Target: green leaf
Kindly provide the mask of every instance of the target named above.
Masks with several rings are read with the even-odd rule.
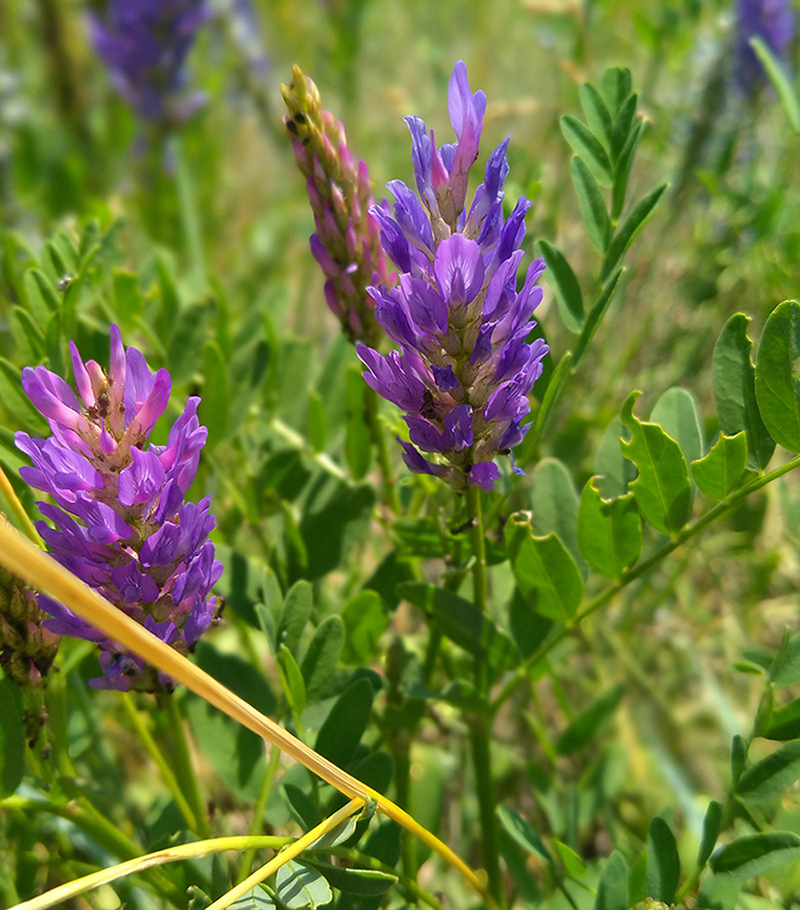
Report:
[[[560,622],[566,622],[574,615],[583,597],[583,581],[574,559],[554,532],[543,538],[534,537],[529,523],[518,512],[506,523],[505,538],[514,576],[520,591],[540,614]]]
[[[142,315],[144,303],[139,283],[139,277],[136,273],[126,269],[114,268],[112,272],[113,296],[116,311],[119,317],[125,324],[129,324]]]
[[[785,744],[767,757],[756,763],[743,772],[736,787],[737,797],[747,801],[758,802],[779,796],[800,777],[800,739]]]
[[[625,269],[621,266],[605,283],[599,296],[586,317],[581,333],[576,345],[573,357],[573,366],[577,366],[585,354],[613,298]]]
[[[617,684],[608,690],[591,704],[589,708],[579,714],[560,735],[556,743],[556,750],[561,755],[567,755],[579,751],[589,745],[607,726],[617,708],[625,690],[624,684]]]
[[[583,560],[578,544],[577,530],[579,501],[570,473],[562,462],[554,458],[545,458],[538,463],[531,476],[531,494],[532,526],[537,536],[545,536],[554,531],[570,552],[585,578],[587,568]]]
[[[321,395],[315,390],[309,389],[307,421],[307,434],[312,450],[316,453],[324,451],[327,441],[327,419],[324,405]]]
[[[619,110],[632,91],[632,79],[629,68],[610,67],[604,72],[601,82],[602,93],[608,104],[612,117],[616,117]]]
[[[308,554],[307,577],[311,580],[321,577],[336,568],[348,556],[367,529],[376,494],[372,484],[351,485],[337,478],[322,473],[311,485],[306,500],[300,526],[300,532]]]
[[[235,901],[230,906],[230,910],[275,910],[275,903],[267,891],[262,886],[257,886]]]
[[[613,184],[612,166],[607,152],[586,125],[571,115],[566,115],[561,117],[560,123],[563,134],[575,153],[582,157],[600,184],[609,187]]]
[[[741,776],[744,769],[747,757],[748,747],[746,742],[740,735],[736,734],[732,739],[731,754],[731,774],[733,786],[736,786]]]
[[[785,638],[777,656],[769,667],[769,676],[776,689],[784,688],[800,681],[800,633],[789,638],[788,628],[785,633]]]
[[[433,620],[444,635],[476,657],[485,660],[492,668],[505,668],[513,661],[516,651],[514,644],[508,636],[498,628],[486,614],[470,602],[448,590],[431,585],[415,582],[398,584],[397,593],[426,614],[429,618]]]
[[[704,818],[701,841],[698,853],[697,864],[699,868],[704,867],[713,851],[720,833],[722,818],[722,808],[719,802],[711,799]]]
[[[280,645],[280,655],[285,681],[285,690],[292,712],[298,717],[304,712],[306,704],[306,688],[303,675],[292,653],[284,644]]]
[[[279,645],[284,644],[292,653],[296,653],[300,638],[311,615],[313,608],[313,590],[309,582],[301,580],[294,584],[291,589],[287,592],[277,630],[277,641]]]
[[[345,425],[346,429],[345,442],[345,455],[347,463],[354,480],[359,481],[366,475],[371,462],[372,448],[370,425],[365,411],[366,407],[365,394],[369,393],[362,377],[362,368],[351,363],[347,368],[345,380],[346,402]]]
[[[499,833],[499,848],[502,859],[518,893],[518,898],[526,907],[533,908],[541,901],[541,891],[534,875],[527,867],[526,858],[521,849],[512,839],[505,829],[501,829]]]
[[[647,894],[654,899],[669,904],[673,903],[680,875],[680,861],[676,841],[670,827],[663,818],[657,817],[651,822],[647,850],[648,855]]]
[[[546,391],[540,408],[536,417],[535,434],[530,434],[530,438],[538,438],[548,429],[557,403],[571,374],[572,360],[572,354],[568,350],[562,357],[554,371]]]
[[[721,432],[717,441],[706,456],[691,463],[690,467],[693,478],[703,493],[714,499],[723,499],[735,488],[745,469],[747,458],[747,448],[746,433],[742,431],[734,436],[728,436]]]
[[[52,314],[60,312],[61,306],[61,300],[56,289],[45,274],[40,269],[32,268],[24,275],[24,286],[30,308],[34,316],[41,325],[45,325]]]
[[[202,365],[203,380],[202,399],[199,409],[199,419],[208,430],[206,445],[209,449],[213,449],[226,437],[231,403],[230,385],[226,361],[218,344],[208,339],[203,346]]]
[[[758,834],[742,837],[725,846],[711,861],[711,866],[716,875],[727,874],[737,881],[753,877],[783,863],[800,859],[800,836],[789,832],[775,832]]]
[[[695,399],[691,393],[681,387],[671,387],[659,398],[651,413],[650,422],[660,425],[668,435],[678,443],[688,464],[702,457],[704,448],[702,431],[698,417]]]
[[[594,464],[594,472],[597,477],[596,482],[596,488],[604,499],[610,500],[625,495],[628,491],[628,485],[637,477],[637,470],[633,463],[623,456],[620,441],[624,431],[620,417],[614,417],[609,424],[604,433],[596,454]]]
[[[45,355],[45,340],[43,330],[34,318],[24,308],[17,306],[12,306],[10,313],[10,324],[13,337],[26,363],[30,365],[41,363]]]
[[[567,845],[554,838],[554,846],[567,874],[571,877],[576,878],[580,878],[587,872],[588,868],[587,864],[582,860],[578,854]]]
[[[318,838],[309,845],[308,849],[329,849],[350,839],[356,830],[357,822],[357,818],[352,816]]]
[[[616,163],[612,193],[612,218],[617,221],[623,210],[632,166],[636,151],[644,131],[644,120],[639,120],[633,127],[619,152]]]
[[[766,429],[775,441],[794,454],[800,453],[800,382],[797,376],[796,362],[800,355],[800,302],[788,300],[780,304],[770,315],[765,325],[759,345],[755,374],[755,390],[758,407]]]
[[[579,97],[588,125],[596,137],[601,140],[607,149],[611,148],[612,116],[604,99],[594,86],[589,83],[583,83],[579,90]]]
[[[763,66],[781,102],[791,127],[796,133],[800,133],[800,101],[791,80],[780,61],[774,54],[762,37],[757,35],[751,38],[749,42]]]
[[[322,818],[312,798],[300,788],[287,782],[283,788],[290,806],[290,811],[295,819],[306,832],[321,824]]]
[[[617,228],[610,243],[603,267],[602,276],[604,281],[615,270],[633,240],[650,216],[667,188],[668,184],[664,183],[640,200],[624,221]]]
[[[363,676],[350,683],[334,704],[328,716],[318,732],[315,750],[341,768],[344,768],[353,756],[367,727],[370,719],[374,694],[372,683]]]
[[[639,96],[635,93],[631,93],[621,105],[614,120],[612,130],[611,147],[612,159],[618,162],[618,158],[631,134]]]
[[[584,304],[583,297],[577,277],[566,259],[558,249],[545,240],[538,240],[536,246],[537,253],[544,258],[548,268],[545,273],[548,283],[553,287],[561,318],[568,330],[575,333],[580,333],[585,320]]]
[[[773,709],[769,725],[762,735],[766,738],[775,741],[786,741],[800,738],[800,697],[784,705]]]
[[[211,321],[217,313],[217,307],[213,300],[207,299],[184,308],[178,313],[171,331],[167,348],[167,358],[174,385],[190,379],[198,372],[199,366],[197,352],[203,349],[205,340]]]
[[[552,856],[536,831],[517,812],[499,804],[496,809],[497,816],[504,828],[516,843],[529,853],[534,853],[545,859],[549,865],[553,867],[553,860]]]
[[[303,864],[291,860],[279,868],[276,877],[276,891],[281,902],[289,910],[300,910],[307,907],[313,908],[329,903],[333,898],[333,894],[327,881],[317,870]]]
[[[775,443],[766,428],[760,414],[756,399],[755,380],[755,369],[751,357],[752,343],[747,334],[748,317],[743,314],[734,314],[727,322],[715,345],[712,364],[713,389],[721,431],[731,437],[745,430],[747,437],[747,467],[751,470],[760,472],[768,464],[775,447]]]
[[[667,435],[657,424],[641,422],[633,415],[633,407],[641,393],[635,390],[627,399],[622,409],[621,422],[631,430],[632,438],[629,442],[621,440],[623,454],[637,465],[640,474],[630,486],[640,511],[645,520],[658,530],[669,535],[675,533],[683,527],[690,517],[692,504],[690,483],[687,465],[678,443]]]
[[[313,865],[327,880],[331,886],[345,893],[358,895],[366,897],[383,895],[397,880],[397,876],[378,870],[371,870],[337,866],[314,860]]]
[[[313,704],[322,697],[326,687],[335,673],[344,643],[345,635],[344,623],[339,615],[332,615],[323,620],[316,630],[301,664],[302,675],[305,681],[308,704]]]
[[[599,255],[604,255],[608,247],[610,232],[610,223],[605,200],[596,180],[582,158],[574,156],[571,163],[571,174],[587,236],[591,246]]]
[[[17,685],[5,676],[0,681],[0,798],[12,795],[22,781],[25,767],[25,729],[23,715],[21,691]]]
[[[343,659],[350,664],[359,665],[367,663],[374,652],[379,639],[389,623],[389,617],[381,597],[374,590],[365,590],[347,602],[342,613],[346,633]]]
[[[618,851],[614,851],[604,864],[597,890],[597,896],[594,906],[594,910],[628,910],[629,905],[628,896],[628,873],[627,866],[623,857]]]
[[[581,499],[578,520],[578,540],[582,554],[591,568],[605,577],[619,579],[626,568],[634,564],[641,552],[642,540],[641,522],[632,493],[609,501],[602,498],[596,486],[600,478],[594,476],[585,485]]]
[[[509,607],[509,627],[513,638],[523,658],[529,658],[543,642],[554,625],[552,620],[537,613],[529,601],[525,599],[517,587],[515,587]]]
[[[23,390],[21,382],[21,371],[5,358],[0,357],[0,404],[17,423],[27,430],[41,436],[49,435],[48,425],[44,418],[34,406]]]

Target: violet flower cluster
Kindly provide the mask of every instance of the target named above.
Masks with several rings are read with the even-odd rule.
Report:
[[[24,391],[49,423],[53,436],[44,439],[16,433],[16,444],[34,463],[19,470],[26,483],[49,494],[55,504],[39,503],[40,511],[55,527],[41,521],[36,525],[56,560],[110,601],[180,653],[187,653],[213,621],[220,605],[211,590],[223,571],[208,536],[215,525],[207,497],[196,504],[184,500],[194,478],[207,433],[196,417],[199,398],[192,396],[170,430],[166,446],[145,444],[170,397],[171,378],[164,368],[152,375],[142,354],[132,346],[124,350],[119,328],[112,324],[110,369],[106,372],[92,359],[84,364],[74,343],[70,344],[74,376],[80,399],[63,379],[41,366],[22,370]],[[38,605],[52,617],[44,625],[53,632],[97,642],[101,649],[100,661],[105,677],[91,682],[97,687],[125,690],[162,691],[171,688],[170,680],[50,598],[40,594]]]
[[[525,233],[524,220],[531,203],[521,197],[506,220],[503,214],[504,183],[509,169],[506,159],[507,139],[492,152],[469,210],[465,209],[470,168],[477,158],[486,102],[483,91],[471,93],[465,63],[457,62],[449,84],[449,114],[458,142],[437,147],[423,120],[414,116],[405,118],[412,136],[412,156],[419,198],[399,179],[387,184],[396,199],[392,210],[387,200],[370,210],[381,226],[381,242],[400,273],[398,288],[371,287],[377,320],[400,349],[385,356],[360,343],[357,354],[368,369],[364,378],[373,389],[405,411],[411,443],[402,442],[405,462],[411,471],[439,476],[460,491],[470,483],[488,491],[500,475],[494,456],[507,453],[523,439],[528,427],[521,422],[530,409],[528,395],[542,371],[541,360],[549,349],[541,338],[528,343],[532,315],[543,294],[535,284],[546,266],[541,258],[530,264],[521,290],[517,291],[517,271],[524,253],[519,248]],[[420,451],[435,454],[433,459],[424,458]]]
[[[308,194],[314,216],[316,232],[310,238],[311,251],[326,276],[324,291],[327,303],[351,341],[361,340],[375,345],[381,333],[374,316],[374,301],[365,289],[371,284],[394,285],[397,276],[389,273],[385,254],[380,242],[380,227],[370,210],[374,203],[368,169],[363,160],[356,162],[348,149],[343,125],[328,111],[322,109],[320,95],[314,82],[295,65],[291,86],[281,85],[281,91],[289,112],[284,121],[300,169],[306,178]]]
[[[185,122],[204,102],[205,96],[198,92],[186,94],[185,60],[198,30],[213,14],[212,8],[203,0],[108,0],[106,15],[90,15],[90,32],[92,43],[109,70],[116,90],[143,120],[162,127],[168,127]]]
[[[788,50],[796,35],[796,13],[791,0],[737,0],[736,66],[735,77],[738,85],[747,95],[752,95],[767,82],[763,67],[749,42],[752,38],[760,37],[778,59],[785,59]]]

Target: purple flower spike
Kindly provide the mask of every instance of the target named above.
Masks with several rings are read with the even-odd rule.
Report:
[[[215,525],[206,498],[196,505],[183,499],[194,478],[206,434],[196,415],[199,398],[191,398],[170,431],[166,446],[147,445],[147,439],[168,402],[172,380],[165,369],[152,374],[138,349],[124,349],[118,326],[111,325],[111,364],[107,373],[94,361],[83,362],[75,344],[70,345],[74,375],[80,399],[62,379],[41,366],[23,371],[23,387],[36,407],[46,415],[54,436],[45,440],[17,433],[16,444],[35,464],[19,471],[26,482],[50,495],[56,504],[38,503],[42,513],[56,528],[39,521],[40,533],[60,563],[180,653],[188,653],[221,607],[211,590],[223,570],[207,537]],[[98,688],[164,692],[172,687],[171,681],[133,655],[119,654],[119,646],[61,605],[41,595],[39,606],[51,616],[43,625],[52,633],[81,637],[99,643],[104,677],[90,682]]]
[[[793,3],[789,0],[737,0],[736,60],[735,79],[742,93],[753,98],[766,83],[766,77],[763,67],[749,42],[752,38],[759,37],[764,41],[776,57],[783,61],[796,34],[797,18]]]
[[[489,491],[501,473],[492,460],[521,442],[529,425],[520,423],[530,410],[528,395],[542,370],[541,361],[549,349],[541,338],[528,343],[534,310],[542,295],[535,283],[545,268],[541,259],[531,264],[521,290],[516,290],[529,201],[521,197],[507,220],[503,216],[504,183],[508,173],[507,139],[492,152],[470,208],[465,208],[469,170],[476,159],[486,103],[484,92],[471,92],[464,63],[457,62],[450,83],[449,114],[459,142],[437,148],[425,124],[419,117],[406,117],[412,140],[412,161],[420,200],[398,179],[387,184],[397,201],[392,210],[386,200],[370,210],[381,228],[382,243],[400,273],[399,286],[390,291],[383,287],[370,287],[378,322],[400,349],[385,356],[360,343],[357,354],[366,367],[365,380],[378,393],[404,410],[411,442],[402,442],[404,462],[413,473],[437,475],[460,491],[470,484]],[[420,220],[426,210],[430,224]]]
[[[198,30],[213,14],[212,8],[203,0],[109,0],[104,17],[93,13],[90,17],[90,36],[96,51],[109,69],[115,89],[143,120],[164,127],[176,126],[187,120],[205,101],[201,93],[186,94],[185,60]],[[110,371],[114,372],[114,354]]]

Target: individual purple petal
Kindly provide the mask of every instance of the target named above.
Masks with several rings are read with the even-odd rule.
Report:
[[[159,589],[154,580],[140,570],[136,562],[132,561],[125,565],[117,567],[112,570],[112,580],[123,603],[135,604],[141,602],[152,603],[159,597]]]
[[[158,456],[152,452],[145,452],[135,447],[131,449],[132,463],[119,474],[118,496],[119,500],[124,506],[152,502],[158,494],[164,481],[164,468]]]
[[[482,288],[484,273],[484,267],[480,248],[476,242],[468,239],[458,233],[441,242],[437,250],[433,267],[439,294],[452,304],[469,303],[475,298]]]
[[[409,427],[410,440],[418,447],[424,451],[442,453],[448,448],[448,443],[440,430],[425,418],[414,416],[405,416],[405,420]]]
[[[499,469],[493,462],[482,462],[474,465],[470,470],[468,476],[468,483],[477,486],[485,492],[491,491],[494,487],[494,481],[501,476]]]
[[[444,368],[434,364],[432,367],[432,372],[436,383],[439,389],[444,392],[451,391],[457,387],[458,383],[454,373],[452,365],[448,363]]]
[[[421,331],[432,335],[436,333],[446,334],[448,326],[448,311],[446,302],[438,292],[430,283],[422,279],[414,278],[409,275],[400,275],[400,290],[407,304],[410,315]]]
[[[419,451],[412,445],[403,441],[398,436],[398,441],[403,449],[403,460],[407,467],[414,473],[434,475],[441,475],[444,471],[444,467],[433,463],[423,458]]]
[[[469,85],[466,66],[462,61],[457,61],[451,76],[448,94],[448,104],[451,123],[458,138],[458,143],[450,171],[450,183],[455,207],[457,214],[463,209],[466,196],[469,170],[477,157],[486,105],[486,97],[484,92],[479,90],[473,94]]]
[[[470,405],[464,404],[456,407],[445,416],[445,439],[448,445],[458,452],[473,445],[472,409]]]

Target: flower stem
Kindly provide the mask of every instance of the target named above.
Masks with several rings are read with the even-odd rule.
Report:
[[[277,746],[272,746],[269,759],[261,789],[255,805],[253,819],[250,830],[250,836],[254,838],[259,835],[263,826],[264,813],[272,789],[272,785],[280,763],[281,751]],[[244,880],[252,866],[257,847],[252,845],[245,852],[242,857],[237,878],[237,882]]]
[[[190,752],[185,729],[185,723],[178,704],[175,692],[161,699],[162,706],[165,701],[176,749],[175,759],[177,775],[180,780],[188,801],[197,820],[199,837],[209,838],[210,832],[206,809]]]
[[[171,794],[189,829],[195,833],[200,834],[198,820],[188,803],[173,772],[164,756],[146,726],[129,693],[121,693],[123,706],[145,748],[157,765],[164,781]]]
[[[384,432],[380,420],[378,395],[371,387],[365,386],[364,398],[366,415],[368,420],[373,442],[375,446],[378,463],[382,478],[385,502],[396,515],[401,515],[402,511],[392,471]]]
[[[502,878],[499,862],[498,835],[495,813],[495,797],[492,779],[490,742],[491,734],[491,718],[476,713],[469,718],[471,745],[479,806],[484,863],[488,877],[489,891],[500,907],[504,906]],[[474,603],[482,611],[486,610],[487,574],[485,543],[480,491],[475,485],[469,485],[466,492],[474,561],[473,568]],[[483,656],[476,656],[474,670],[476,687],[479,693],[484,695],[488,693],[488,670]]]

